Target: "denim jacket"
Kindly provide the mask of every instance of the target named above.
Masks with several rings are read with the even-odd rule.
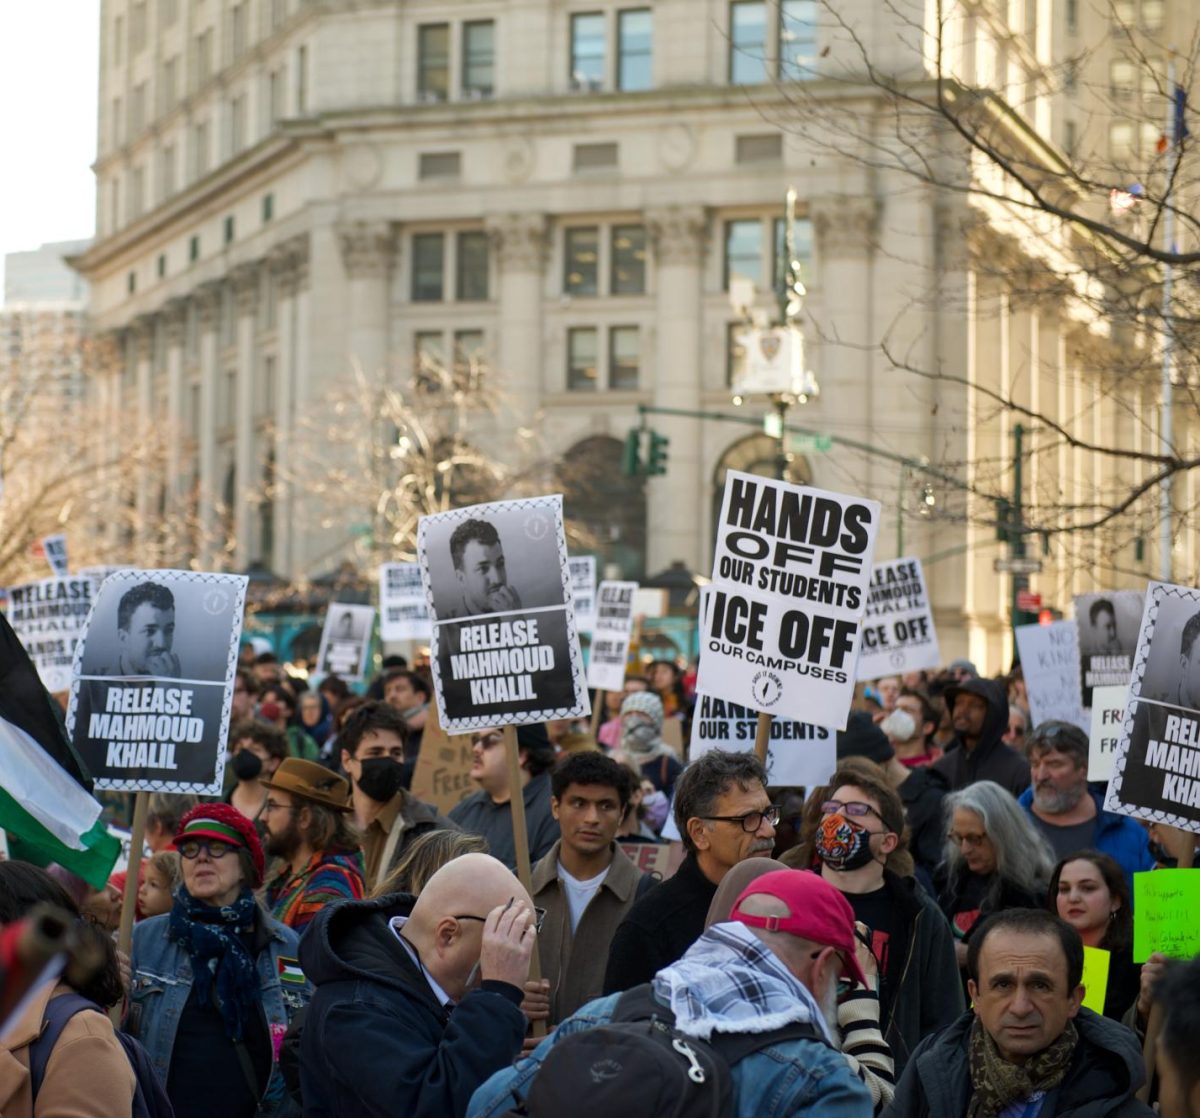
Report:
[[[796,1039],[784,1041],[748,1055],[731,1067],[735,1118],[871,1118],[874,1112],[870,1094],[842,1054],[815,1040]],[[466,1118],[498,1118],[512,1109],[515,1095],[526,1100],[531,1082],[552,1047],[561,1037],[609,1023],[620,993],[593,1000],[562,1023],[528,1057],[517,1062],[515,1066],[496,1073],[474,1092]]]
[[[131,959],[132,978],[125,1029],[140,1040],[148,1052],[161,1083],[166,1087],[178,1023],[191,993],[193,976],[191,960],[183,947],[167,938],[169,914],[145,919],[134,928]],[[278,1064],[280,1045],[293,1016],[308,1003],[313,990],[307,981],[298,981],[298,934],[263,913],[259,936],[267,941],[256,955],[263,1007],[272,1042],[274,1066],[260,1112],[279,1118],[300,1113],[287,1094]],[[285,963],[289,981],[284,980]]]

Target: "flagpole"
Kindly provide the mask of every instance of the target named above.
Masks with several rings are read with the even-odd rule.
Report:
[[[1173,454],[1172,442],[1173,364],[1174,332],[1172,316],[1173,266],[1169,259],[1163,263],[1162,310],[1163,329],[1161,383],[1160,451],[1164,458]],[[1173,184],[1178,165],[1182,135],[1182,112],[1177,99],[1175,79],[1175,64],[1173,60],[1168,63],[1167,87],[1171,92],[1167,115],[1168,160],[1166,188],[1164,203],[1164,234],[1165,250],[1168,255],[1174,252],[1174,211],[1171,204]],[[1172,519],[1172,477],[1169,473],[1160,484],[1160,578],[1166,582],[1172,582],[1172,558],[1173,542]]]

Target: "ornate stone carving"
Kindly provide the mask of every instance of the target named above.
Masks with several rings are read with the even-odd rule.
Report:
[[[542,271],[548,244],[546,220],[542,214],[508,214],[489,217],[486,222],[486,228],[497,254],[501,270],[526,271]]]
[[[248,263],[235,267],[229,274],[229,279],[233,292],[237,316],[242,317],[253,315],[257,312],[261,291],[260,269],[258,263]]]
[[[394,251],[394,238],[391,226],[384,222],[355,221],[339,224],[336,229],[344,263],[347,273],[351,279],[378,277],[386,275]]]
[[[699,264],[703,259],[707,243],[708,221],[706,210],[702,206],[681,205],[646,211],[647,228],[655,250],[657,260],[660,265],[683,264]]]
[[[290,297],[307,284],[309,276],[309,239],[307,235],[297,235],[273,247],[267,254],[267,262],[272,271],[281,296]]]
[[[873,250],[880,206],[875,198],[862,196],[831,195],[813,198],[808,205],[822,255],[867,255]]]

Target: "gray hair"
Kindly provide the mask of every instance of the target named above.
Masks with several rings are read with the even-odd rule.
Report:
[[[761,763],[752,752],[728,752],[714,749],[689,764],[679,776],[675,786],[674,817],[686,852],[695,853],[695,847],[688,833],[687,823],[689,819],[710,816],[715,809],[716,801],[735,784],[743,791],[749,791],[753,783],[759,783],[765,790],[767,786],[767,772]]]
[[[1053,851],[1044,837],[1039,833],[1027,813],[1007,790],[995,782],[984,780],[947,795],[944,800],[945,818],[948,830],[956,809],[968,810],[979,816],[996,853],[996,888],[1005,881],[1034,895],[1044,892],[1055,862]],[[966,871],[965,861],[957,845],[947,840],[946,865],[951,881]]]

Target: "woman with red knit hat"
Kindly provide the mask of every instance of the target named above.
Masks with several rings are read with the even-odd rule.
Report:
[[[265,857],[253,824],[228,804],[201,804],[184,814],[173,842],[182,862],[183,877],[169,914],[149,918],[135,927],[132,952],[132,981],[126,1029],[143,1041],[179,1118],[248,1118],[259,1113],[276,1117],[300,1114],[286,1092],[278,1066],[280,1045],[292,1017],[307,1002],[311,991],[297,963],[297,935],[271,918],[256,900],[253,890],[262,884]]]

